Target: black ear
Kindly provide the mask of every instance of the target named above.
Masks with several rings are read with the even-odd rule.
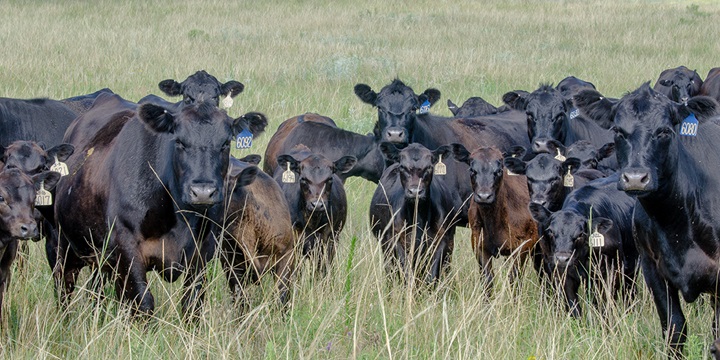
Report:
[[[520,145],[515,145],[510,148],[510,150],[503,156],[508,157],[523,158],[525,155],[527,151],[525,147]]]
[[[611,142],[604,145],[598,150],[596,158],[597,161],[600,161],[612,155],[615,151],[615,142]]]
[[[227,96],[225,95],[230,94],[230,97],[233,98],[239,94],[244,90],[244,85],[241,83],[237,81],[232,80],[227,82],[221,86],[221,94]]]
[[[236,119],[233,126],[238,132],[242,131],[241,127],[238,127],[240,121],[246,121],[249,131],[254,135],[252,136],[257,136],[263,133],[268,123],[267,117],[264,114],[256,112],[250,112]]]
[[[5,154],[6,148],[4,146],[0,145],[0,159],[5,160]]]
[[[37,142],[37,144],[41,149],[46,150],[46,144],[44,142],[40,141],[41,142]]]
[[[230,177],[236,181],[235,187],[243,187],[249,185],[254,182],[259,172],[259,168],[255,166],[250,166],[243,168],[232,168],[240,171],[231,171]]]
[[[712,98],[705,96],[695,96],[688,99],[687,105],[683,104],[678,104],[677,109],[680,116],[680,121],[690,115],[690,113],[694,114],[698,119],[702,119],[714,116],[718,113],[719,104]]]
[[[66,161],[74,152],[74,146],[70,144],[60,144],[46,151],[50,162],[54,161],[54,157],[57,157],[58,161]]]
[[[353,156],[343,156],[343,157],[334,162],[334,173],[346,173],[354,167],[357,162],[357,158]]]
[[[450,145],[443,145],[432,151],[433,156],[432,157],[432,163],[435,164],[439,161],[439,157],[442,156],[446,158],[444,159],[448,159],[446,155],[452,151],[452,149]]]
[[[545,227],[545,225],[549,219],[552,213],[548,209],[541,205],[537,203],[529,203],[529,209],[532,216],[541,226]]]
[[[377,99],[377,95],[368,85],[364,84],[356,84],[354,88],[355,95],[364,102],[371,105],[375,106],[375,105]]]
[[[148,128],[156,132],[163,133],[173,133],[177,125],[174,116],[163,107],[149,103],[140,105],[138,112],[138,117],[146,124]]]
[[[521,90],[516,90],[504,94],[502,98],[503,102],[513,109],[521,111],[525,111],[527,104],[527,98],[530,94],[528,92]]]
[[[562,172],[561,176],[567,173],[569,168],[571,174],[573,174],[580,168],[581,164],[581,160],[577,158],[573,157],[570,157],[565,160],[562,164]]]
[[[237,160],[247,163],[254,165],[258,165],[259,164],[261,160],[261,156],[257,154],[251,154]]]
[[[45,190],[51,191],[57,184],[60,179],[61,175],[59,173],[52,171],[46,171],[32,176],[32,180],[36,191],[40,190],[41,182]]]
[[[663,79],[662,79],[657,82],[660,84],[660,85],[668,87],[673,85],[673,83],[671,80]]]
[[[597,227],[597,231],[601,233],[605,233],[605,234],[609,232],[613,225],[613,221],[611,219],[603,217],[596,217],[592,219],[592,231],[594,231]]]
[[[595,90],[586,89],[577,93],[573,98],[575,106],[587,118],[596,122],[600,126],[606,129],[610,129],[613,125],[613,108],[614,104],[600,93]]]
[[[453,103],[449,98],[447,101],[448,110],[449,109],[453,115],[457,115],[459,109],[458,109],[457,105]]]
[[[503,161],[503,166],[511,172],[515,174],[522,175],[526,174],[526,163],[518,157],[505,157]]]
[[[393,144],[389,142],[381,142],[379,146],[381,151],[389,162],[398,162],[399,160],[399,154],[400,150]]]
[[[169,96],[177,96],[181,95],[181,84],[176,81],[172,79],[167,79],[162,81],[158,84],[159,88],[159,89]]]
[[[566,147],[559,141],[555,139],[551,139],[548,143],[548,147],[550,155],[551,154],[557,154],[559,149],[560,153],[560,154],[564,154],[566,151]]]
[[[297,173],[299,173],[299,163],[294,157],[290,155],[285,154],[283,155],[278,156],[277,161],[278,165],[282,170],[286,170],[288,168],[288,164],[290,165],[289,168],[293,171]]]
[[[453,155],[456,160],[456,161],[463,162],[469,165],[471,161],[470,157],[470,153],[462,144],[456,143],[454,143],[450,145]]]
[[[429,102],[431,107],[439,100],[441,96],[441,92],[439,90],[432,88],[427,88],[423,93],[418,96],[420,104],[424,103],[426,99]]]

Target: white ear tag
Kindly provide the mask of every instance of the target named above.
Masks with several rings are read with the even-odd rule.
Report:
[[[60,173],[61,177],[69,174],[67,166],[64,162],[59,161],[56,156],[54,157],[55,161],[54,164],[50,167],[50,171],[52,171]]]
[[[446,166],[442,161],[442,155],[439,155],[439,159],[437,164],[435,165],[434,170],[434,174],[437,175],[446,175],[447,173]]]
[[[573,187],[574,185],[574,178],[570,171],[570,167],[568,167],[568,169],[567,173],[563,178],[563,183],[564,187]]]
[[[285,183],[295,183],[295,175],[290,169],[290,164],[288,161],[287,166],[287,170],[283,172],[282,177],[282,182]]]
[[[226,97],[222,100],[222,104],[224,108],[230,108],[233,104],[233,99],[231,96],[231,92],[229,92]]]
[[[509,176],[517,176],[517,174],[516,174],[512,172],[511,172],[509,168],[506,168],[506,174]],[[514,158],[516,157],[516,154],[514,154],[512,155],[510,156]]]
[[[561,154],[560,149],[555,149],[557,150],[557,154],[554,158],[562,162],[566,160],[566,157]]]
[[[605,243],[604,240],[604,236],[598,232],[596,228],[589,238],[590,245],[592,248],[599,247],[604,247]]]
[[[51,193],[44,188],[44,182],[43,180],[40,184],[40,189],[37,191],[35,201],[35,206],[48,206],[52,205],[52,197]]]

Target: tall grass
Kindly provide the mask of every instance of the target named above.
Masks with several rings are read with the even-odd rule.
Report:
[[[340,126],[361,133],[370,132],[377,112],[354,97],[352,87],[362,81],[377,90],[398,76],[418,92],[433,86],[444,94],[432,112],[450,116],[444,104],[447,97],[458,103],[471,96],[482,96],[497,105],[503,92],[517,89],[532,90],[542,82],[557,82],[569,74],[593,82],[603,94],[616,97],[656,77],[664,68],[686,65],[703,75],[719,64],[720,5],[713,2],[613,1],[607,2],[495,0],[478,2],[432,1],[400,2],[374,1],[139,1],[54,1],[7,0],[0,3],[0,96],[20,98],[40,97],[65,98],[106,87],[135,102],[148,93],[159,93],[157,82],[167,78],[182,79],[202,68],[224,81],[235,78],[247,86],[228,113],[236,117],[248,111],[262,111],[270,118],[269,134],[285,119],[309,111],[333,117]],[[180,319],[181,284],[167,284],[154,274],[148,278],[158,306],[155,317],[148,323],[128,319],[127,310],[112,297],[98,303],[85,274],[68,310],[58,309],[41,242],[31,245],[30,261],[24,272],[14,274],[6,296],[0,352],[5,358],[349,358],[531,358],[586,359],[663,357],[666,350],[655,310],[644,284],[629,308],[610,305],[606,310],[583,302],[584,318],[576,321],[564,315],[559,297],[546,291],[530,268],[516,286],[506,282],[510,261],[499,261],[493,298],[484,297],[482,278],[469,245],[469,230],[458,231],[451,273],[435,290],[409,292],[400,284],[386,281],[379,244],[369,233],[367,211],[374,185],[361,179],[350,179],[346,184],[351,209],[331,275],[322,279],[300,270],[288,312],[284,315],[278,310],[271,280],[251,290],[251,305],[245,312],[233,305],[220,266],[214,261],[209,268],[208,297],[199,321],[187,325]],[[690,336],[686,352],[692,358],[707,357],[712,313],[709,305],[686,305]],[[263,154],[269,135],[256,139],[250,152]]]

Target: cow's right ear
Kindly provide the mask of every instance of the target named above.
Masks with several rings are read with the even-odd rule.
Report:
[[[47,151],[48,161],[53,162],[56,156],[58,161],[66,161],[74,152],[74,146],[70,144],[61,144],[54,147],[48,150]]]
[[[462,144],[456,143],[454,143],[450,145],[452,150],[453,155],[456,160],[456,161],[465,163],[469,165],[471,161],[470,157],[470,153]]]
[[[374,106],[376,105],[377,95],[368,85],[364,84],[355,84],[354,91],[356,95],[361,100],[366,103]]]
[[[244,121],[247,125],[248,129],[253,135],[255,137],[263,133],[268,124],[268,119],[264,114],[257,112],[249,112],[244,115],[234,120],[233,127],[236,133],[242,132],[242,126],[241,122]]]
[[[454,116],[456,116],[459,110],[458,106],[455,104],[449,99],[448,98],[447,103],[448,108]]]
[[[168,79],[161,81],[158,85],[160,90],[162,91],[169,96],[178,96],[182,94],[181,91],[181,84],[176,81],[172,79]]]
[[[505,157],[503,161],[505,168],[514,174],[520,175],[524,175],[526,172],[526,163],[518,157]]]
[[[242,169],[238,168],[234,171],[229,172],[230,178],[236,181],[235,183],[235,187],[243,187],[249,185],[254,182],[259,172],[259,168],[255,166],[249,166]]]
[[[239,159],[237,160],[239,160],[246,163],[254,165],[258,165],[261,161],[261,156],[257,154],[251,154]]]
[[[602,94],[595,90],[585,89],[577,93],[573,98],[574,105],[580,112],[588,118],[596,122],[601,128],[610,129],[613,125],[613,109],[614,105],[613,102],[602,96]]]
[[[43,185],[44,189],[50,191],[54,189],[61,177],[60,173],[53,171],[45,171],[35,175],[31,178],[33,182],[36,191],[40,190],[41,183]]]
[[[527,105],[527,100],[529,93],[525,91],[521,90],[514,90],[516,91],[511,91],[504,94],[502,98],[503,102],[511,108],[515,110],[524,111]]]
[[[399,160],[399,153],[400,151],[393,143],[389,142],[381,142],[379,146],[379,147],[381,151],[384,155],[387,160],[391,162],[398,162]]]
[[[678,104],[677,107],[681,120],[693,113],[699,120],[711,117],[717,114],[719,105],[713,98],[706,96],[692,96],[687,102],[687,104]]]
[[[300,171],[299,167],[299,163],[293,156],[285,154],[278,156],[277,161],[278,165],[283,171],[287,169],[289,163],[289,169],[294,172],[299,173]]]
[[[549,219],[552,213],[546,208],[542,205],[537,203],[529,203],[529,209],[533,219],[544,227],[544,225]]]
[[[173,133],[177,125],[174,116],[162,106],[155,105],[150,103],[146,103],[141,105],[138,110],[138,117],[152,130],[159,133]]]

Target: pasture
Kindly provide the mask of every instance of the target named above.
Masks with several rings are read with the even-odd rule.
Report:
[[[364,134],[371,131],[378,112],[355,97],[352,86],[364,82],[377,91],[397,76],[419,93],[432,86],[443,93],[431,113],[450,116],[445,104],[448,98],[459,104],[470,96],[481,96],[499,107],[503,93],[518,89],[533,91],[541,82],[556,83],[569,74],[593,82],[601,93],[615,98],[647,81],[654,81],[663,69],[686,65],[705,77],[709,69],[720,65],[720,5],[707,1],[692,3],[651,0],[601,2],[496,0],[479,2],[429,1],[407,2],[367,1],[137,1],[42,1],[8,0],[0,3],[0,96],[18,98],[46,97],[57,99],[89,93],[105,87],[133,102],[150,93],[161,94],[157,82],[170,77],[179,81],[203,68],[223,82],[233,79],[246,85],[228,114],[235,117],[252,110],[266,114],[271,124],[244,154],[263,154],[269,138],[284,119],[311,111],[333,118],[340,127]],[[654,305],[641,278],[638,297],[627,307],[617,303],[599,309],[583,296],[584,317],[577,321],[566,315],[554,294],[547,294],[529,265],[516,286],[506,283],[509,262],[496,260],[495,294],[490,300],[484,296],[480,272],[470,248],[468,229],[458,231],[450,275],[435,289],[416,289],[385,280],[380,247],[368,228],[368,206],[375,184],[353,177],[346,182],[349,214],[330,276],[320,280],[307,270],[298,274],[287,314],[279,312],[270,280],[251,290],[251,304],[245,311],[234,306],[219,264],[215,260],[209,267],[206,302],[199,320],[186,325],[181,319],[181,281],[169,285],[154,273],[148,276],[156,301],[156,314],[149,322],[131,320],[113,293],[103,302],[93,296],[86,269],[67,311],[59,310],[42,242],[30,244],[29,260],[23,271],[15,271],[5,298],[0,358],[243,358],[344,359],[348,358],[625,359],[665,358],[666,348]],[[690,335],[684,352],[690,358],[706,358],[711,340],[712,310],[708,302],[685,305]]]

